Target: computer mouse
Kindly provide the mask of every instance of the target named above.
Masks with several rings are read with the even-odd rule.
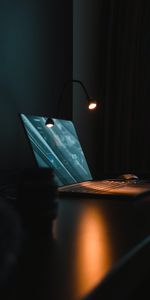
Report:
[[[128,174],[123,174],[118,177],[119,180],[128,181],[130,181],[137,180],[138,182],[139,178],[137,175],[130,173],[126,173]]]

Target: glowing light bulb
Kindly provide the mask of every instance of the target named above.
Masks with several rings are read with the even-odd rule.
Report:
[[[55,125],[51,124],[48,124],[46,126],[49,128],[51,128]]]
[[[88,107],[91,111],[92,110],[96,108],[97,106],[97,104],[95,100],[90,100]]]
[[[53,119],[49,118],[46,120],[45,126],[46,124],[46,127],[51,128],[54,126],[54,122]]]

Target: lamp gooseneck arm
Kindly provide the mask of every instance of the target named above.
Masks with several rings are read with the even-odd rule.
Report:
[[[84,91],[87,99],[88,105],[89,110],[91,110],[95,109],[97,105],[97,101],[89,97],[89,95],[83,83],[79,80],[73,79],[74,80],[67,81],[64,85],[62,91],[58,100],[57,107],[57,115],[58,119],[60,117],[60,113],[61,103],[63,99],[63,97],[64,91],[69,84],[77,83],[80,84],[80,85]],[[55,124],[54,123],[53,119],[49,118],[46,121],[46,125],[47,127],[51,127]]]
[[[75,80],[75,79],[71,81],[68,81],[65,83],[59,98],[57,108],[58,115],[60,115],[60,113],[61,103],[63,99],[63,95],[65,90],[68,85],[75,83],[79,83],[83,89],[86,95],[87,99],[88,99],[90,98],[88,93],[85,87],[81,81],[79,80]]]

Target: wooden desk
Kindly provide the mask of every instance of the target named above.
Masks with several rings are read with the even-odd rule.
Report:
[[[130,201],[107,200],[90,198],[91,199],[80,199],[78,198],[68,199],[64,197],[58,200],[59,205],[58,212],[58,216],[54,223],[53,230],[53,235],[56,243],[57,255],[57,261],[54,265],[55,275],[53,279],[55,288],[53,299],[57,293],[56,299],[74,300],[78,300],[85,296],[100,283],[103,279],[119,260],[135,246],[150,234],[150,202],[148,197],[144,200]]]

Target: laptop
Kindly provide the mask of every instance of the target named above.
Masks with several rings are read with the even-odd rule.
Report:
[[[59,195],[86,196],[103,197],[133,197],[137,197],[150,192],[150,183],[140,180],[135,180],[129,181],[117,179],[106,179],[97,181],[93,180],[90,170],[83,151],[74,125],[72,121],[53,118],[54,126],[50,128],[46,128],[45,124],[47,117],[28,115],[21,113],[20,117],[33,152],[38,167],[43,168],[52,168],[54,171],[54,178],[58,188]]]

